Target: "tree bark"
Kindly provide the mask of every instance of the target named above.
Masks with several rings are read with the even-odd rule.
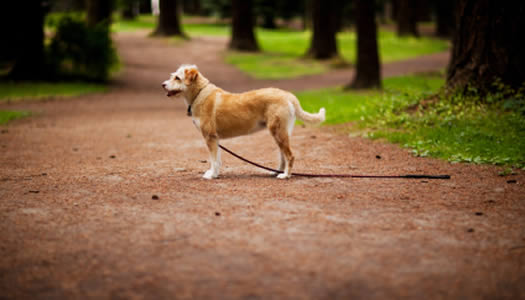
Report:
[[[454,0],[439,0],[435,1],[436,23],[436,36],[441,37],[450,37],[453,32],[455,27],[454,8]]]
[[[417,27],[417,4],[416,0],[397,0],[397,32],[398,36],[412,36],[419,37],[419,33]]]
[[[336,0],[312,0],[312,16],[313,34],[310,47],[306,55],[318,59],[329,59],[338,56],[336,37],[336,21],[333,16],[333,12],[338,9],[337,2]]]
[[[356,14],[357,36],[357,60],[356,75],[348,88],[362,89],[365,88],[381,88],[381,83],[380,64],[378,51],[377,34],[377,27],[375,19],[374,2],[376,1],[364,0],[356,0]]]
[[[447,76],[447,87],[453,89],[459,89],[466,92],[469,86],[475,88],[482,94],[489,92],[494,89],[493,83],[497,79],[509,87],[517,88],[525,82],[525,45],[520,39],[525,36],[525,1],[512,1],[496,2],[489,0],[456,0],[456,21],[458,25],[454,34],[452,54]]]
[[[15,63],[9,74],[9,77],[16,80],[31,80],[44,79],[45,74],[44,69],[44,19],[46,11],[42,0],[33,0],[22,3],[19,2],[14,5],[15,10],[5,13],[10,13],[14,15],[9,19],[13,22],[9,26],[16,28],[16,33],[12,38],[11,44],[5,45],[8,47],[13,47],[14,51],[13,56]]]
[[[187,37],[182,30],[180,23],[179,10],[179,4],[180,4],[178,0],[160,0],[159,2],[160,14],[159,14],[157,27],[154,34],[158,36],[170,36],[177,35],[175,36]]]
[[[100,23],[105,22],[109,25],[111,22],[111,16],[114,6],[114,0],[86,0],[87,22],[88,26],[94,26]]]
[[[186,0],[184,1],[183,2],[183,10],[185,14],[194,15],[200,15],[201,13],[201,4],[200,0]]]
[[[275,16],[277,9],[277,4],[276,0],[262,0],[259,4],[260,14],[262,17],[262,27],[268,29],[273,29],[277,28],[277,26],[275,20]]]
[[[254,20],[252,0],[232,0],[232,34],[229,46],[230,49],[242,51],[259,51],[259,47],[256,40],[254,30]]]
[[[123,19],[130,20],[132,20],[136,18],[139,13],[139,6],[140,4],[138,0],[125,0],[124,2],[123,0],[123,5],[121,13]]]

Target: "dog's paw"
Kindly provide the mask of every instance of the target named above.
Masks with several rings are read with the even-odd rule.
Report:
[[[276,178],[281,179],[287,179],[291,177],[290,175],[283,173],[280,174],[276,176],[278,177]]]
[[[217,175],[213,170],[207,170],[203,176],[204,179],[213,179],[218,177],[218,173]]]

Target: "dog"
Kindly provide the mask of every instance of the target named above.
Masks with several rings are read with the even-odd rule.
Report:
[[[290,148],[290,140],[296,117],[306,123],[317,124],[325,121],[325,109],[321,108],[319,112],[315,114],[308,113],[302,109],[296,96],[289,92],[275,88],[265,88],[237,94],[228,92],[214,85],[200,73],[196,65],[181,65],[176,72],[172,73],[169,79],[163,82],[162,86],[167,93],[168,98],[182,94],[187,107],[188,115],[192,117],[194,124],[204,138],[209,151],[211,164],[210,169],[204,173],[203,178],[208,179],[218,178],[221,163],[220,158],[219,140],[250,134],[266,128],[269,130],[280,150],[279,172],[276,178],[283,179],[290,178],[294,161],[294,157]]]

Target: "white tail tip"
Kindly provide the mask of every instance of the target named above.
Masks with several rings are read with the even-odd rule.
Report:
[[[326,118],[326,111],[324,107],[320,109],[319,114],[321,118],[321,121],[319,122],[324,122]]]

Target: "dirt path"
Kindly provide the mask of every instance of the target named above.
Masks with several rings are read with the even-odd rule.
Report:
[[[455,164],[428,158],[416,158],[397,146],[339,135],[328,129],[296,128],[292,141],[298,171],[371,173],[380,174],[415,173],[450,173],[453,179],[446,181],[355,179],[305,179],[277,180],[224,154],[221,179],[206,182],[200,178],[208,166],[201,161],[208,158],[203,141],[187,117],[181,101],[167,101],[159,83],[182,62],[195,62],[213,82],[227,89],[238,91],[271,84],[290,89],[347,83],[349,72],[291,81],[257,82],[241,74],[212,55],[225,42],[217,39],[200,39],[176,48],[162,42],[127,33],[117,38],[127,67],[111,93],[80,97],[74,100],[11,105],[10,109],[23,108],[38,112],[34,118],[14,122],[0,136],[0,299],[307,299],[482,298],[514,299],[525,298],[525,175],[499,177],[496,167]],[[266,164],[275,164],[277,150],[265,132],[253,136],[224,141],[224,145]],[[436,55],[431,58],[385,66],[384,72],[389,75],[418,70],[444,67],[447,55]]]

